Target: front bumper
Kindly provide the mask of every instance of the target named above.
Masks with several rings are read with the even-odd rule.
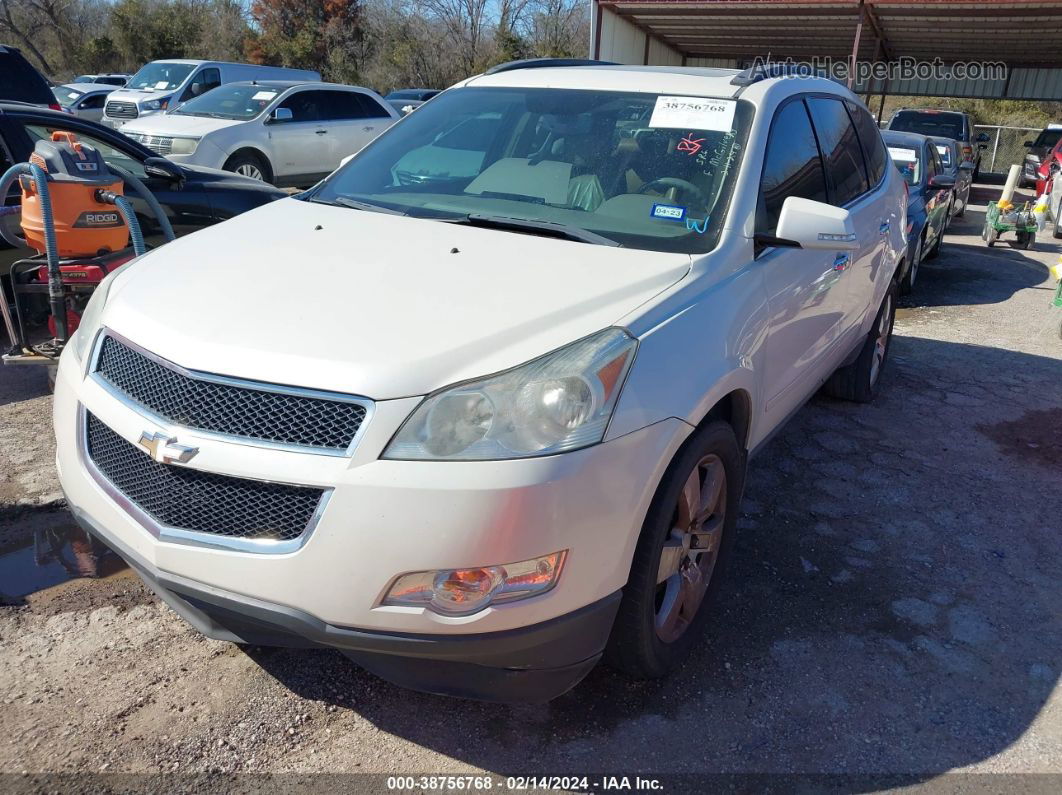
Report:
[[[380,460],[380,452],[419,399],[379,401],[352,456],[332,456],[260,448],[198,435],[186,428],[160,425],[80,375],[80,364],[67,349],[57,373],[54,412],[60,482],[79,521],[123,555],[174,609],[211,637],[261,644],[335,646],[383,677],[416,688],[472,697],[508,699],[514,690],[526,690],[534,700],[558,695],[583,677],[602,652],[648,506],[667,465],[692,428],[678,419],[665,420],[597,446],[557,456],[502,462],[411,462]],[[77,433],[82,406],[131,444],[144,432],[162,432],[201,449],[187,467],[230,475],[329,488],[332,493],[312,533],[296,550],[267,554],[182,542],[154,535],[91,477]],[[555,588],[535,598],[489,607],[471,616],[442,616],[422,607],[380,605],[395,576],[414,571],[501,564],[528,559],[568,549],[563,573]]]
[[[543,702],[556,698],[575,686],[600,661],[622,596],[619,591],[567,615],[527,627],[507,631],[461,635],[415,635],[367,631],[328,624],[300,610],[228,592],[188,578],[158,570],[140,558],[118,538],[93,522],[81,509],[70,507],[79,524],[122,557],[158,597],[201,633],[213,639],[244,644],[305,648],[333,647],[369,671],[399,686],[441,695],[504,702]]]

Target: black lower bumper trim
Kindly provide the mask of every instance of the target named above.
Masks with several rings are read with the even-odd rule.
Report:
[[[555,698],[576,685],[590,671],[601,657],[620,603],[621,591],[566,615],[523,628],[496,632],[461,635],[443,634],[426,635],[379,632],[332,625],[296,609],[236,594],[154,568],[67,500],[78,523],[121,555],[162,600],[206,637],[251,645],[336,648],[370,672],[401,686],[444,695],[503,702],[541,702]]]

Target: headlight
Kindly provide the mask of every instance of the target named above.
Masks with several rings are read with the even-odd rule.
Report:
[[[1025,157],[1025,161],[1032,164],[1039,165],[1041,161],[1037,155],[1031,154],[1027,154]]]
[[[623,329],[610,328],[508,371],[487,378],[450,387],[426,398],[406,421],[384,452],[383,458],[403,460],[498,460],[547,455],[577,449],[601,442],[638,343]]]
[[[382,604],[398,606],[425,606],[439,614],[455,616],[467,615],[480,611],[489,605],[514,601],[542,594],[553,588],[560,576],[566,553],[562,551],[543,557],[512,564],[496,565],[477,568],[415,572],[398,577],[388,591]]]
[[[141,109],[149,111],[165,110],[169,106],[170,97],[163,97],[163,98],[148,100],[141,104]]]
[[[192,154],[196,149],[200,139],[196,138],[173,138],[171,145],[171,154]]]
[[[97,287],[91,296],[80,319],[77,330],[69,342],[78,360],[84,362],[91,344],[100,326],[102,313],[105,306],[116,275],[130,265],[134,260],[130,260],[110,273]]]

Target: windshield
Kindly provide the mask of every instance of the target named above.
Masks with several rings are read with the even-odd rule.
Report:
[[[656,94],[533,88],[465,88],[444,92],[375,141],[305,198],[316,201],[378,205],[413,216],[455,221],[518,219],[546,228],[588,233],[634,248],[695,253],[712,250],[722,227],[752,114],[751,105],[733,100],[662,96]]]
[[[127,83],[127,88],[143,90],[172,90],[180,86],[195,67],[190,64],[183,64],[160,62],[146,64]]]
[[[1062,137],[1062,129],[1046,129],[1040,132],[1034,143],[1036,147],[1052,148]]]
[[[172,113],[178,115],[203,116],[222,119],[247,120],[257,117],[267,108],[280,93],[279,89],[261,85],[239,84],[227,84],[219,87],[185,103]]]
[[[82,75],[77,77],[73,81],[73,83],[92,83],[96,81],[96,76],[92,75]]]
[[[903,132],[911,132],[929,136],[943,137],[958,140],[964,139],[964,131],[963,118],[960,114],[950,113],[915,111],[903,111],[896,114],[890,123],[888,129]]]
[[[921,164],[918,151],[914,148],[894,145],[888,145],[888,151],[894,163],[909,186],[916,186],[920,182],[921,172]]]
[[[64,107],[69,107],[75,104],[85,93],[66,87],[54,87],[52,91],[58,103]]]

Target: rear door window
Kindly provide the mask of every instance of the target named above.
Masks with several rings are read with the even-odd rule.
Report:
[[[869,185],[859,139],[843,103],[838,99],[818,97],[808,97],[807,102],[819,143],[825,165],[830,194],[830,202],[836,206],[844,206],[868,191]]]
[[[855,127],[861,144],[871,186],[877,185],[883,177],[889,160],[888,154],[877,125],[871,115],[864,107],[852,102],[845,103]]]
[[[776,114],[772,124],[768,140],[757,208],[756,231],[758,235],[775,236],[782,206],[786,198],[793,196],[824,202],[828,199],[825,174],[816,138],[804,102],[800,99],[786,103]]]

